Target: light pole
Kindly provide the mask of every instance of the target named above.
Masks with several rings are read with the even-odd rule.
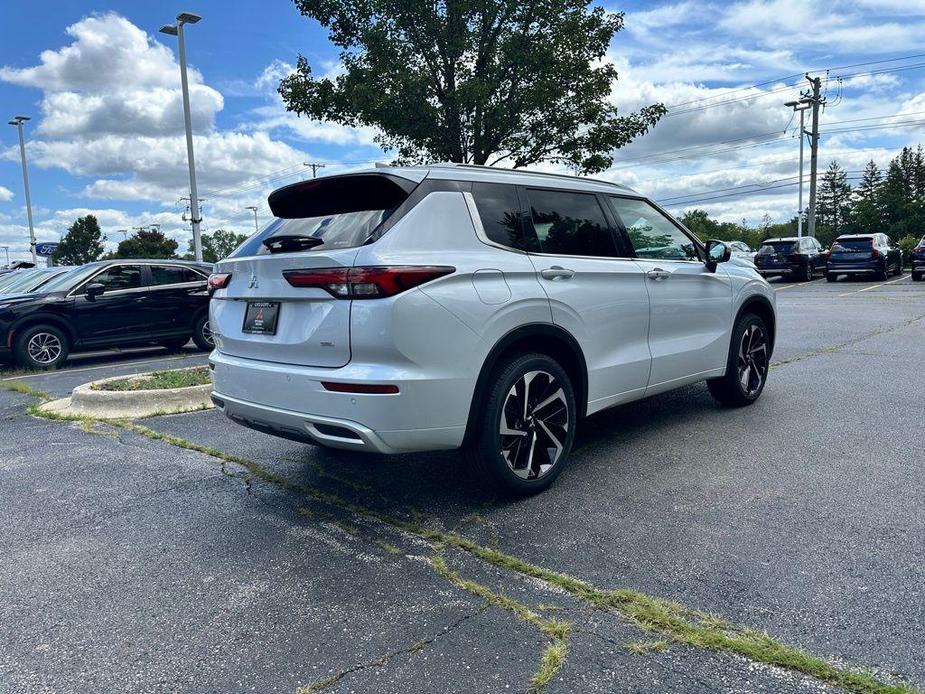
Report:
[[[800,126],[799,135],[800,143],[799,166],[798,222],[798,238],[802,238],[803,189],[803,139],[805,135],[804,128],[804,123],[805,111],[811,107],[811,101],[804,99],[798,101],[786,102],[785,106],[791,107],[795,112],[799,112],[800,116]]]
[[[196,182],[190,106],[184,35],[184,24],[194,24],[200,21],[201,17],[195,14],[184,12],[176,16],[176,24],[161,26],[160,32],[178,37],[179,57],[188,160],[190,181],[191,220],[194,245],[194,253],[196,261],[202,261],[202,249],[200,231],[200,216]]]
[[[254,218],[255,228],[255,232],[259,232],[259,227],[258,223],[257,212],[258,208],[255,206],[249,206],[245,208],[253,212]]]
[[[33,266],[37,265],[36,244],[33,222],[31,202],[31,197],[28,174],[23,128],[23,123],[29,120],[29,117],[20,115],[13,118],[8,123],[17,127],[19,139],[23,177],[25,197],[30,238],[30,246]]]

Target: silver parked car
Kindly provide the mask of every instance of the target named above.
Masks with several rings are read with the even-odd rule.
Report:
[[[215,404],[232,420],[264,432],[337,448],[384,453],[462,448],[498,488],[522,495],[546,488],[561,471],[572,447],[577,423],[588,414],[699,381],[706,381],[712,394],[725,405],[749,405],[757,399],[765,386],[776,327],[774,292],[750,263],[731,258],[731,248],[720,241],[704,244],[644,196],[619,185],[574,177],[460,165],[436,165],[420,167],[384,168],[305,181],[275,191],[268,200],[276,219],[218,264],[210,280]]]

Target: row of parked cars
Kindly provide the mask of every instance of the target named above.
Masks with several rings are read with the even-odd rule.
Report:
[[[177,350],[192,339],[200,349],[211,350],[213,343],[208,317],[209,298],[207,282],[213,265],[171,260],[131,260],[95,261],[84,266],[22,269],[0,274],[0,359],[11,359],[20,367],[36,369],[54,368],[63,364],[71,352],[154,344]]]
[[[766,277],[787,277],[808,282],[821,272],[830,283],[842,276],[872,275],[876,280],[884,280],[891,275],[900,275],[903,271],[903,252],[888,235],[880,233],[866,234],[842,235],[835,239],[830,248],[826,249],[813,237],[794,237],[769,239],[763,242],[754,257],[754,263],[760,274]],[[925,237],[923,237],[913,251],[911,260],[913,281],[922,281],[925,276]]]

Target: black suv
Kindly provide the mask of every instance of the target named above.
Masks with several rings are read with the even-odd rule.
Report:
[[[816,272],[823,272],[825,265],[824,247],[813,237],[805,236],[801,238],[794,237],[769,239],[763,242],[757,251],[754,262],[759,273],[765,277],[785,276],[804,281],[812,280]]]
[[[212,267],[207,264],[165,260],[132,260],[103,261],[87,264],[55,278],[34,293],[0,296],[0,355],[11,352],[17,364],[29,368],[52,368],[63,364],[70,352],[112,347],[155,343],[176,350],[192,338],[200,349],[209,350],[213,347],[208,322],[209,295],[206,284]]]
[[[925,237],[924,235],[912,252],[911,265],[912,263],[912,281],[922,281],[925,276]]]
[[[830,250],[826,270],[827,281],[834,281],[842,274],[852,275],[871,274],[878,280],[886,280],[889,274],[902,275],[902,251],[886,234],[874,233],[875,234],[842,235],[835,239]]]

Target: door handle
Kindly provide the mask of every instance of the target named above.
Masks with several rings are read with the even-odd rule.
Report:
[[[671,272],[663,270],[660,268],[654,268],[646,273],[648,278],[657,281],[659,281],[670,278]]]
[[[562,279],[568,279],[574,276],[575,272],[574,270],[564,268],[558,265],[545,269],[540,272],[541,276],[545,279],[553,280]]]

